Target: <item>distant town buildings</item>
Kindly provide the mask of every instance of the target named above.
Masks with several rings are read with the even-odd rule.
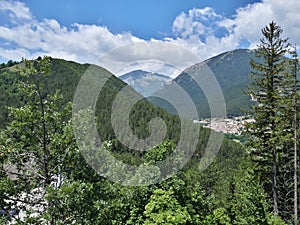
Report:
[[[195,123],[202,124],[204,127],[209,128],[218,132],[222,132],[226,134],[230,134],[241,135],[243,129],[247,123],[251,123],[254,122],[254,119],[243,116],[239,116],[241,117],[225,118],[209,118],[201,120],[194,120],[193,122]]]

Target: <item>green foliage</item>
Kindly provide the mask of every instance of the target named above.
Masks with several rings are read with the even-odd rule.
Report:
[[[258,61],[251,60],[252,73],[251,75],[252,81],[252,85],[248,88],[248,92],[257,100],[257,104],[252,106],[252,111],[255,122],[248,125],[247,129],[249,137],[249,141],[247,145],[253,161],[257,163],[256,169],[266,192],[272,201],[274,215],[279,215],[286,221],[291,220],[293,199],[291,188],[293,185],[293,164],[296,159],[292,158],[292,150],[294,143],[294,124],[298,122],[294,120],[294,109],[295,83],[297,83],[297,68],[298,59],[296,63],[285,57],[289,50],[289,46],[288,39],[281,39],[283,29],[274,22],[262,29],[262,36],[261,43],[255,51],[257,57],[262,59]]]
[[[13,198],[19,197],[25,193],[30,206],[43,206],[38,216],[32,216],[33,208],[29,209],[27,218],[20,220],[18,224],[87,224],[116,225],[171,224],[242,224],[266,221],[270,224],[280,224],[280,219],[269,215],[268,203],[259,182],[247,173],[243,173],[253,164],[244,164],[245,149],[241,144],[225,139],[217,157],[207,170],[199,171],[199,164],[211,130],[201,128],[198,146],[190,162],[178,174],[159,183],[148,186],[128,187],[113,183],[96,173],[86,162],[76,144],[70,120],[70,101],[73,97],[76,86],[83,73],[89,66],[46,57],[31,61],[25,60],[21,63],[1,70],[0,85],[7,88],[3,82],[6,78],[13,86],[5,95],[14,94],[16,101],[14,107],[10,107],[9,125],[1,132],[0,161],[0,208],[14,208],[18,201],[7,202]],[[164,141],[146,152],[138,152],[128,148],[119,142],[111,126],[111,107],[115,97],[125,85],[103,68],[95,67],[96,71],[104,77],[111,77],[102,90],[97,101],[96,111],[98,132],[106,145],[102,146],[114,157],[129,164],[141,166],[135,178],[142,183],[148,179],[159,178],[162,172],[158,167],[149,172],[145,166],[160,162],[173,154],[180,135],[180,118],[169,114],[145,100],[139,101],[132,109],[130,115],[130,125],[134,134],[141,138],[146,138],[151,134],[147,123],[156,117],[163,118],[167,126],[167,133]],[[32,190],[36,190],[38,194],[42,194],[38,201],[32,201]],[[98,166],[103,168],[111,162],[98,160]],[[181,155],[174,160],[174,165],[181,161]],[[6,165],[13,166],[14,170],[6,170]],[[19,76],[18,71],[23,70],[23,76]],[[95,159],[97,154],[87,156]],[[121,173],[116,169],[116,176]],[[56,91],[63,86],[61,92]],[[17,207],[24,211],[25,207]],[[83,117],[80,122],[85,122]]]
[[[263,188],[253,174],[253,171],[249,170],[241,171],[241,173],[235,181],[234,190],[233,202],[232,207],[233,205],[232,211],[234,215],[234,224],[243,225],[268,224],[267,216],[269,204],[268,205],[267,198],[266,194]]]
[[[203,223],[205,225],[231,225],[230,221],[231,221],[228,215],[227,214],[226,209],[222,208],[217,208],[219,209],[214,210],[212,214],[207,216]]]
[[[22,72],[24,79],[20,84],[20,90],[26,97],[26,105],[18,108],[10,108],[10,115],[11,121],[7,128],[1,132],[0,140],[1,144],[1,161],[3,172],[1,178],[1,188],[5,195],[2,204],[5,208],[13,208],[19,211],[27,211],[27,215],[23,220],[31,224],[40,224],[42,220],[42,215],[45,209],[45,203],[44,195],[46,188],[53,185],[60,186],[62,177],[67,171],[62,172],[63,165],[65,165],[65,157],[68,152],[72,148],[73,136],[69,129],[69,123],[66,118],[69,118],[70,108],[69,104],[62,108],[60,101],[63,98],[57,93],[50,95],[45,94],[40,80],[49,75],[50,69],[49,58],[45,57],[34,62],[28,61],[24,61],[25,66]],[[37,207],[41,209],[39,213],[31,210]]]
[[[153,148],[148,150],[145,155],[145,158],[146,162],[150,163],[158,161],[161,161],[165,159],[174,151],[175,147],[174,143],[169,141],[166,141],[164,142],[158,146],[153,147]]]
[[[289,107],[286,103],[289,96],[289,92],[285,83],[289,80],[289,75],[285,72],[289,70],[287,59],[284,57],[288,50],[289,45],[286,39],[281,38],[283,29],[274,22],[272,22],[262,30],[263,37],[261,43],[256,51],[256,55],[262,59],[262,62],[251,60],[252,72],[252,84],[249,88],[249,93],[258,101],[252,108],[252,112],[256,123],[251,123],[248,127],[248,132],[251,138],[248,144],[253,159],[257,164],[263,179],[265,189],[272,199],[273,205],[273,210],[274,214],[282,213],[286,211],[284,200],[287,196],[288,188],[283,186],[287,183],[280,179],[287,176],[286,172],[288,170],[285,166],[287,161],[286,154],[287,148],[285,139],[289,129],[290,124],[287,120],[288,116],[287,111]]]
[[[165,191],[161,189],[157,189],[151,197],[149,203],[146,205],[144,214],[146,218],[144,225],[150,225],[169,224],[167,225],[187,224],[191,219],[189,214],[185,207],[181,206],[177,199],[175,197],[173,191],[169,190],[170,191]]]
[[[267,216],[268,220],[268,225],[287,225],[281,218],[272,214],[268,214]]]
[[[44,216],[47,221],[55,221],[55,224],[100,224],[98,221],[98,214],[99,216],[97,201],[99,198],[96,193],[96,188],[94,184],[80,181],[67,181],[58,189],[48,187],[46,199],[51,203],[46,215]]]
[[[0,218],[0,224],[7,224],[8,223],[8,219],[4,216],[1,215]]]

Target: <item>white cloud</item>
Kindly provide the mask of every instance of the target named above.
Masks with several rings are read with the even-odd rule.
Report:
[[[8,12],[11,19],[23,19],[28,20],[32,19],[32,16],[28,7],[23,3],[18,1],[6,0],[1,0],[0,3],[0,11],[7,12]]]
[[[291,42],[294,43],[299,42],[300,28],[299,20],[300,22],[300,17],[299,13],[300,9],[300,2],[297,0],[291,0],[287,1],[281,0],[264,0],[263,2],[254,4],[238,10],[235,19],[234,17],[235,27],[232,34],[240,38],[246,38],[251,43],[251,47],[255,47],[258,43],[261,36],[261,29],[272,21],[274,21],[284,29],[283,37],[289,37]]]
[[[23,57],[34,58],[39,55],[44,55],[76,61],[93,63],[97,61],[100,56],[114,49],[118,49],[118,55],[110,56],[115,58],[113,71],[118,71],[118,66],[125,67],[134,61],[150,69],[149,60],[160,61],[153,69],[158,70],[161,62],[161,69],[174,76],[169,67],[163,66],[163,62],[167,62],[172,57],[171,63],[180,69],[193,63],[195,59],[182,60],[181,54],[188,50],[192,52],[201,59],[206,59],[214,55],[237,48],[245,41],[249,42],[251,48],[257,45],[261,36],[261,29],[274,19],[284,30],[283,37],[290,37],[290,41],[299,45],[300,25],[300,0],[264,0],[236,10],[235,14],[230,19],[218,14],[212,8],[194,9],[179,14],[174,21],[172,30],[173,36],[160,40],[154,40],[146,41],[127,33],[114,34],[106,26],[79,24],[74,24],[68,27],[61,25],[56,19],[44,19],[39,21],[30,13],[30,9],[23,2],[7,0],[0,0],[0,12],[6,14],[11,21],[11,25],[0,24],[0,57],[6,59],[19,60]],[[128,52],[128,46],[134,43],[142,43],[142,45],[135,44],[135,48]],[[174,44],[182,48],[166,47],[163,43]],[[144,59],[147,63],[141,63]],[[123,50],[121,46],[126,46]]]
[[[214,33],[214,25],[216,28],[216,24],[218,20],[222,20],[222,17],[214,12],[212,8],[207,7],[203,9],[199,9],[195,8],[189,11],[187,14],[182,12],[181,14],[177,16],[173,24],[173,30],[172,28],[173,33],[183,38],[189,38],[190,36],[199,35],[206,35]]]
[[[152,72],[162,73],[173,77],[177,75],[187,67],[192,65],[201,61],[197,56],[190,51],[178,45],[173,44],[168,42],[156,40],[152,40],[148,42],[142,41],[131,44],[121,46],[110,51],[103,55],[98,59],[97,64],[106,68],[115,74],[122,75],[123,71],[129,72],[130,68],[132,70],[138,69],[137,66],[139,66],[143,69]]]
[[[5,49],[0,47],[0,54],[1,52],[0,56],[3,58],[8,59],[19,59],[23,57],[29,57],[31,56],[30,52],[25,49],[21,48],[17,49]]]
[[[73,24],[70,28],[62,26],[54,19],[45,19],[42,21],[38,21],[33,19],[25,23],[12,27],[0,26],[0,36],[4,41],[4,46],[16,46],[16,48],[22,48],[32,52],[38,52],[52,56],[74,60],[81,62],[93,62],[102,54],[112,49],[122,45],[139,41],[140,39],[133,36],[129,33],[117,34],[112,34],[107,27],[92,25]],[[0,56],[5,58],[3,50],[0,50]],[[20,60],[20,58],[16,58],[15,60]],[[24,55],[26,58],[28,55]]]
[[[240,47],[241,43],[245,40],[250,43],[249,47],[252,48],[256,47],[261,37],[261,29],[273,21],[274,21],[284,29],[283,37],[289,37],[291,43],[299,43],[300,29],[300,13],[300,1],[296,0],[291,0],[287,1],[283,0],[264,0],[261,2],[250,4],[245,7],[237,9],[235,15],[231,18],[225,18],[217,14],[211,8],[199,9],[192,9],[187,13],[182,13],[178,15],[173,24],[173,31],[176,36],[175,38],[166,38],[166,41],[178,44],[190,49],[201,58],[204,59],[220,53]],[[222,35],[218,34],[218,30],[225,33]]]
[[[175,43],[189,49],[194,53],[198,55],[201,59],[205,59],[212,56],[220,53],[224,51],[230,50],[236,48],[239,44],[237,40],[229,36],[231,27],[228,26],[228,22],[224,23],[227,19],[222,16],[215,13],[212,8],[207,7],[203,9],[199,9],[195,8],[188,11],[188,13],[182,13],[175,18],[173,25],[173,33],[177,36],[174,38],[166,38],[165,40],[170,42]]]
[[[232,31],[228,37],[234,39],[239,42],[244,39],[248,40],[250,43],[250,48],[256,47],[261,37],[261,29],[273,20],[274,20],[273,16],[273,12],[271,6],[272,5],[265,2],[257,3],[249,5],[243,8],[237,9],[235,17],[231,20],[227,19],[222,22],[225,27]],[[274,5],[276,0],[274,0],[273,3]]]
[[[119,76],[130,72],[135,70],[139,70],[150,71],[156,73],[163,73],[170,76],[170,77],[174,78],[187,67],[179,68],[175,67],[177,66],[170,65],[160,61],[146,60],[143,61],[138,61],[134,63],[125,65],[125,66],[120,68],[116,71],[113,73],[118,76]]]
[[[178,69],[182,70],[191,65],[200,61],[196,56],[187,56],[186,50],[176,45],[172,45],[165,41],[155,40],[145,41],[129,33],[113,34],[108,28],[104,26],[80,24],[74,24],[69,27],[62,26],[59,22],[54,19],[44,19],[40,22],[31,15],[31,19],[25,23],[21,23],[14,26],[0,26],[0,38],[4,41],[0,49],[0,57],[8,59],[19,60],[23,57],[30,58],[34,58],[40,55],[49,55],[53,57],[81,62],[98,63],[104,67],[115,73],[126,67],[130,68],[131,64],[137,63],[147,69],[151,69],[158,73],[160,68],[162,73],[166,73],[172,76],[178,73]],[[156,62],[156,65],[151,67],[149,63],[151,60]],[[165,64],[171,64],[171,67]]]

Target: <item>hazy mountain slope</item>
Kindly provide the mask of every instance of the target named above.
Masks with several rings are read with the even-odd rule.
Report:
[[[64,105],[69,101],[73,101],[73,97],[78,83],[82,76],[89,67],[89,64],[80,64],[75,62],[67,61],[60,59],[51,59],[51,73],[45,77],[40,81],[44,88],[44,95],[49,94],[54,94],[58,89],[63,96],[61,104]],[[105,140],[114,138],[115,134],[111,124],[111,115],[112,105],[116,97],[127,84],[102,67],[94,66],[97,74],[109,79],[101,90],[98,96],[96,108],[97,126],[100,137]],[[171,115],[162,109],[152,104],[145,99],[140,101],[132,108],[130,116],[130,125],[134,133],[139,137],[144,138],[148,136],[150,131],[148,123],[152,118],[159,117],[164,119],[168,127],[167,139],[178,139],[180,127],[178,126],[179,122],[179,118],[177,116]],[[10,106],[16,107],[20,106],[26,102],[26,100],[18,90],[19,81],[24,78],[17,73],[17,69],[25,66],[21,63],[12,67],[8,65],[0,69],[0,129],[5,127],[5,126],[10,119],[8,114]],[[142,97],[141,95],[131,88],[131,96],[127,98],[125,96],[124,104],[132,100],[131,98],[133,95]],[[118,149],[122,149],[121,145],[117,145]]]
[[[100,75],[109,79],[99,93],[96,105],[96,118],[97,130],[101,140],[112,140],[112,150],[117,158],[125,162],[136,164],[140,163],[140,158],[132,158],[132,153],[142,157],[144,153],[128,148],[117,140],[112,124],[111,118],[113,105],[117,95],[120,96],[120,91],[128,85],[103,68],[97,66],[93,69]],[[146,139],[151,133],[151,127],[148,123],[154,118],[161,118],[165,123],[167,130],[163,140],[171,140],[177,143],[183,134],[181,128],[182,122],[178,116],[169,114],[164,110],[152,104],[144,98],[135,104],[131,109],[129,117],[129,124],[133,134],[142,139]],[[51,59],[51,74],[47,75],[41,82],[45,90],[44,95],[60,90],[64,97],[61,103],[62,107],[67,102],[72,101],[78,82],[90,65],[67,61],[60,59]],[[8,115],[8,106],[22,106],[27,100],[18,90],[17,86],[22,77],[16,72],[16,68],[6,66],[0,70],[0,129],[3,129],[7,123],[11,119]],[[189,127],[192,129],[199,129],[199,138],[195,152],[193,157],[195,160],[201,156],[204,150],[210,134],[210,130],[197,125],[189,121]],[[123,96],[123,100],[120,104],[129,105],[133,95],[143,97],[131,88],[130,96]],[[121,137],[128,137],[127,130],[123,130],[121,126],[119,133]],[[185,138],[187,143],[194,143],[194,139],[190,140],[191,136],[187,135]],[[221,152],[224,150],[230,152],[225,145],[220,151]],[[126,116],[121,113],[120,114],[121,117]],[[129,137],[126,141],[131,141]],[[16,65],[21,67],[22,65]]]
[[[222,89],[225,99],[228,115],[239,115],[244,113],[239,108],[246,108],[250,103],[251,105],[250,98],[243,93],[243,91],[250,82],[249,75],[251,70],[250,63],[251,58],[256,57],[253,51],[242,49],[236,50],[224,53],[209,59],[204,62],[211,70],[217,79]],[[201,73],[205,72],[202,66],[204,64],[200,63],[188,68],[173,80],[171,83],[164,86],[162,91],[166,91],[175,84],[182,86],[191,97],[196,104],[200,117],[210,117],[210,112],[209,107],[205,96],[203,92],[194,80],[192,76],[201,76]],[[163,102],[156,99],[150,99],[153,103],[158,105],[173,113]],[[186,71],[197,71],[190,74]]]
[[[146,97],[150,96],[157,91],[164,85],[171,80],[171,78],[167,76],[161,74],[149,72],[141,70],[137,70],[130,72],[123,75],[119,77],[119,78],[128,84],[134,89],[144,96]]]

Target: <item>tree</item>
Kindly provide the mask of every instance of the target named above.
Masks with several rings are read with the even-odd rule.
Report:
[[[176,199],[172,190],[167,191],[160,189],[156,189],[150,199],[149,203],[146,205],[144,214],[146,218],[144,225],[153,225],[166,224],[170,225],[187,224],[191,219],[190,215],[185,207],[181,206],[177,199]]]
[[[2,207],[9,209],[14,209],[20,212],[24,218],[16,217],[16,220],[34,224],[34,223],[41,224],[43,220],[43,215],[51,205],[51,201],[46,201],[45,197],[48,187],[59,188],[63,181],[64,177],[67,177],[62,170],[66,154],[74,147],[74,143],[73,134],[70,130],[71,126],[67,118],[70,118],[70,104],[63,108],[60,102],[62,98],[57,92],[53,95],[49,95],[43,91],[43,79],[50,73],[50,61],[48,57],[44,57],[34,61],[24,60],[25,67],[22,70],[22,81],[20,84],[20,89],[27,104],[18,108],[10,108],[10,122],[6,129],[1,132],[0,141],[0,152],[2,168],[1,185],[1,193],[5,193],[3,198]],[[48,224],[55,224],[55,220],[51,219]]]
[[[214,210],[212,214],[208,215],[204,221],[203,222],[204,225],[231,225],[230,217],[227,214],[226,209],[222,208],[218,208]]]
[[[298,223],[298,133],[299,121],[297,113],[298,115],[298,110],[297,106],[298,102],[299,80],[298,82],[297,76],[299,68],[299,62],[298,55],[296,49],[296,45],[293,52],[292,50],[292,70],[291,75],[292,73],[293,87],[292,97],[293,103],[293,122],[294,138],[293,143],[294,141],[294,153],[293,157],[294,167],[293,172],[294,172],[293,176],[294,188],[294,200],[293,198],[294,204],[294,224],[297,225]]]
[[[254,225],[258,224],[263,225],[268,225],[267,214],[268,216],[268,206],[267,197],[262,185],[260,185],[256,177],[255,177],[251,168],[249,168],[243,171],[241,170],[238,175],[235,179],[234,186],[234,190],[232,202],[233,208],[232,210],[234,215],[234,224],[241,225]]]
[[[289,48],[288,39],[282,39],[281,36],[283,31],[281,27],[272,21],[269,25],[262,29],[263,38],[261,39],[261,43],[255,51],[256,55],[261,61],[251,61],[252,72],[251,73],[252,83],[247,92],[250,94],[258,101],[252,108],[252,112],[254,116],[255,122],[249,125],[248,129],[251,139],[248,143],[253,159],[257,163],[265,188],[272,198],[273,212],[276,216],[280,210],[278,194],[278,166],[283,147],[280,140],[280,133],[283,131],[280,129],[278,117],[283,113],[279,103],[282,98],[282,82],[285,78],[286,61],[285,56]]]

